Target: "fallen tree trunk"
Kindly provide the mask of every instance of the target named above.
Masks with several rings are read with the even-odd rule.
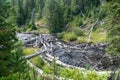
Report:
[[[43,73],[43,71],[34,65],[29,61],[27,59],[27,63],[28,63],[30,67],[34,68],[34,69],[38,74],[38,79]]]
[[[31,66],[30,67],[34,68],[34,69],[38,74],[38,78],[39,80],[40,76],[42,76],[43,72],[44,71],[40,69],[33,64],[29,61],[27,59],[27,63]],[[72,79],[67,78],[59,77],[55,75],[54,76],[49,74],[46,74],[43,76],[47,77],[52,76],[60,80],[67,80],[65,79],[70,80],[74,80]]]
[[[82,70],[83,71],[89,71],[91,70],[87,70],[84,68],[78,67],[71,65],[69,65],[60,61],[61,60],[56,60],[55,63],[65,68],[78,69]],[[46,57],[44,57],[47,61],[52,62],[54,59],[54,57],[48,54],[47,53]],[[111,73],[113,71],[96,71],[96,73],[101,75],[102,74]]]
[[[27,42],[29,43],[24,45],[33,44],[33,48],[35,45],[35,47],[37,46],[38,48],[38,45],[42,51],[41,52],[37,52],[34,54],[22,57],[22,58],[27,59],[33,58],[34,57],[40,55],[42,56],[42,53],[44,57],[44,54],[48,55],[46,54],[54,55],[59,58],[59,61],[62,61],[58,63],[61,63],[62,62],[69,65],[72,65],[78,67],[84,67],[82,68],[86,67],[87,63],[91,68],[96,68],[96,70],[110,70],[111,68],[112,62],[110,62],[111,61],[111,57],[110,59],[108,55],[105,59],[102,59],[101,61],[102,55],[106,54],[105,53],[105,50],[106,44],[102,43],[100,44],[84,43],[78,44],[76,45],[68,43],[70,44],[68,44],[61,41],[53,35],[47,34],[41,34],[37,35],[28,33],[19,33],[18,36],[23,42],[27,40],[31,42]],[[105,64],[106,60],[106,58],[109,62],[110,64],[110,66],[105,67],[106,63]],[[100,64],[96,64],[100,61],[101,60]],[[35,39],[31,41],[30,41],[31,39]],[[93,25],[94,28],[94,26],[97,22]],[[39,46],[40,44],[42,46]],[[65,64],[64,66],[66,66]],[[85,55],[86,54],[88,55]]]
[[[43,50],[45,51],[35,53],[30,55],[21,57],[22,58],[27,60],[35,57],[41,54],[46,52],[46,50]]]
[[[55,75],[54,76],[50,74],[45,74],[43,75],[43,71],[43,70],[40,69],[33,64],[29,61],[27,59],[27,63],[31,66],[30,67],[34,68],[37,73],[38,71],[38,78],[39,80],[41,75],[42,77],[42,74],[45,78],[46,77],[52,76],[56,79],[61,80],[72,80],[74,79],[60,77],[59,75],[59,77]],[[62,65],[64,67],[75,69],[79,69],[83,71],[86,71],[82,73],[87,74],[87,71],[89,72],[90,70],[86,70],[86,69],[78,67],[76,67],[69,65],[66,64],[61,62],[62,61],[56,60],[56,64]],[[109,71],[97,71],[95,72],[99,75],[108,73],[112,73]],[[49,59],[50,62],[52,62],[53,57],[49,55],[46,56],[49,56],[51,59],[47,58],[47,61]],[[42,58],[43,58],[43,57],[42,56]]]

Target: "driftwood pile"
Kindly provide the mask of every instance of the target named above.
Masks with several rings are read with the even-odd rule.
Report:
[[[24,43],[26,47],[40,47],[40,51],[35,54],[28,56],[26,56],[26,59],[32,58],[32,57],[40,55],[45,59],[49,61],[50,61],[54,58],[56,58],[59,65],[60,64],[66,66],[66,65],[70,67],[74,67],[91,68],[97,70],[112,70],[114,68],[118,67],[118,66],[120,63],[120,57],[112,57],[106,54],[105,53],[105,49],[108,44],[106,43],[101,43],[97,44],[87,43],[76,44],[66,43],[60,40],[53,35],[47,34],[41,34],[37,35],[30,33],[18,33],[17,35],[20,40]]]

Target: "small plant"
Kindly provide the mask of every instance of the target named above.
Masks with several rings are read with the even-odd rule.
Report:
[[[72,31],[78,36],[83,36],[84,34],[83,30],[81,28],[77,27],[75,27]]]
[[[13,73],[15,74],[12,74],[6,77],[0,77],[0,80],[20,80],[19,77],[20,75],[17,73]]]
[[[27,48],[23,48],[23,52],[25,55],[29,55],[35,53],[35,50],[39,50],[39,48],[34,48],[31,47]]]
[[[100,10],[98,14],[98,19],[101,20],[105,18],[106,16],[106,11],[107,10],[100,8]]]
[[[44,59],[42,59],[38,56],[39,57],[36,57],[29,60],[35,65],[41,69],[43,69],[43,68],[45,64],[46,63],[42,60]]]
[[[87,39],[84,37],[78,37],[77,40],[78,43],[87,43]]]
[[[79,69],[74,69],[64,68],[66,69],[62,69],[61,74],[61,76],[65,78],[69,78],[75,80],[107,80],[107,78],[109,75],[107,72],[103,74],[100,74],[95,71],[91,70],[86,71],[82,71]]]
[[[63,33],[60,33],[56,36],[61,39],[64,37],[65,32],[61,32]]]
[[[82,25],[83,23],[83,18],[82,17],[78,15],[79,16],[74,17],[73,21],[71,25],[74,27],[78,27]]]
[[[69,33],[65,33],[63,37],[64,40],[69,41],[75,41],[77,38],[76,34],[72,32],[67,32]]]
[[[43,70],[44,74],[52,74],[52,68],[49,64],[45,64],[45,67],[44,65]]]
[[[91,38],[93,43],[94,43],[106,42],[106,35],[104,34],[98,34],[100,33],[96,34],[93,33]],[[98,36],[99,36],[99,37],[98,38]]]

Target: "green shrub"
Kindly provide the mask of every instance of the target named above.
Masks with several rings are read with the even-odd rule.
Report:
[[[87,39],[84,37],[78,37],[77,40],[78,43],[87,43]]]
[[[107,80],[108,74],[106,73],[107,74],[103,73],[105,74],[99,74],[94,71],[91,71],[87,73],[85,78],[87,79],[85,80]]]
[[[74,18],[74,19],[72,23],[73,26],[77,26],[78,27],[82,25],[83,23],[83,18],[81,16],[77,16],[75,17]]]
[[[120,36],[113,36],[115,37],[108,39],[110,40],[110,44],[106,50],[107,50],[107,52],[113,56],[120,55]]]
[[[106,10],[101,8],[100,9],[98,15],[98,19],[101,20],[105,18],[107,13],[106,14]]]
[[[65,68],[60,68],[58,69],[57,67],[59,66],[55,66],[46,64],[43,69],[43,71],[44,73],[41,79],[42,80],[44,78],[48,78],[46,79],[51,80],[51,78],[55,75],[59,77],[59,76],[65,78],[65,80],[67,80],[69,77],[69,79],[78,80],[107,80],[107,79],[109,75],[109,73],[108,72],[102,73],[97,73],[97,71],[93,70],[87,70],[83,71],[79,69],[75,69]],[[57,68],[57,70],[56,71],[60,73],[58,74],[54,74],[54,67]],[[47,75],[45,74],[50,74],[50,76],[48,77],[44,77],[44,74]],[[55,80],[57,80],[56,78]]]
[[[20,75],[16,73],[14,74],[12,74],[6,77],[1,77],[0,80],[20,80],[19,77]]]
[[[42,69],[44,67],[45,63],[43,60],[43,59],[38,56],[39,57],[36,57],[29,60],[36,66]]]
[[[74,80],[107,80],[107,78],[109,75],[107,72],[103,74],[99,74],[95,71],[89,70],[91,71],[82,71],[79,69],[72,69],[66,68],[61,71],[61,76],[65,78],[70,78]]]
[[[94,43],[106,42],[106,34],[102,34],[99,32],[93,32],[91,35],[91,41]]]
[[[114,56],[119,55],[120,55],[120,31],[119,33],[120,29],[120,25],[116,26],[115,26],[109,31],[108,36],[109,45],[107,49],[107,52],[112,55]]]
[[[83,30],[81,28],[77,27],[72,30],[77,36],[83,36],[84,34]]]
[[[0,77],[0,80],[37,80],[37,76],[35,76],[36,74],[35,70],[34,70],[30,68],[28,68],[27,72],[22,73],[18,72],[20,73],[15,73],[11,74],[8,76],[4,77]]]
[[[56,36],[61,39],[64,37],[65,32],[61,32],[63,33],[60,33]]]
[[[23,52],[25,55],[29,55],[35,53],[35,50],[39,50],[39,48],[36,48],[31,47],[27,48],[23,48]]]
[[[72,32],[67,32],[69,33],[66,32],[63,37],[64,40],[67,41],[73,41],[77,39],[77,38],[76,34]]]

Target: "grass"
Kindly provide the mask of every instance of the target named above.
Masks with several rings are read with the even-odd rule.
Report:
[[[65,41],[69,42],[72,41],[76,41],[78,43],[87,43],[88,42],[88,38],[89,36],[85,34],[83,34],[87,32],[83,32],[82,29],[81,29],[77,27],[78,28],[74,28],[72,31],[66,32],[64,32],[58,35],[58,38],[60,38]],[[106,32],[102,32],[101,29],[101,28],[98,29],[92,32],[90,39],[90,42],[93,42],[94,44],[104,42],[106,42],[107,38],[106,35],[107,37]],[[104,30],[103,29],[103,31],[104,31]]]
[[[91,41],[94,43],[106,42],[106,34],[104,33],[97,32],[93,32],[91,35]]]
[[[50,33],[48,29],[46,28],[39,28],[39,32],[43,34],[49,34]]]
[[[43,68],[45,64],[45,63],[41,57],[40,56],[36,56],[38,57],[35,57],[31,59],[30,58],[30,62],[34,63],[33,64],[41,69],[43,69]]]
[[[41,58],[40,56],[36,56],[38,57],[31,58],[30,61],[31,62],[36,66],[42,69],[45,63],[44,62]],[[34,54],[35,52],[35,50],[39,50],[39,48],[28,47],[30,48],[25,48],[23,49],[23,53],[26,55]]]
[[[80,27],[83,23],[84,18],[83,18],[78,15],[78,16],[75,17],[74,15],[73,20],[70,25],[72,27]]]
[[[72,32],[65,32],[63,36],[63,40],[68,41],[68,42],[71,41],[75,41],[77,38],[76,34]]]
[[[42,24],[46,25],[47,23],[45,18],[44,17],[40,19],[37,23],[41,24],[44,25]]]
[[[83,31],[80,27],[76,27],[72,29],[72,33],[73,32],[78,36],[84,36],[84,32]]]
[[[61,74],[61,76],[67,78],[71,78],[75,80],[107,80],[107,77],[110,75],[108,74],[110,73],[106,72],[103,74],[98,74],[96,71],[92,70],[86,71],[82,71],[79,69],[72,69],[67,68],[63,69],[63,70]]]
[[[102,33],[97,31],[93,31],[95,32],[92,32],[90,39],[90,42],[93,42],[94,44],[103,42],[107,42],[105,41],[107,40],[106,33]],[[84,43],[88,42],[88,35],[87,37],[85,36],[81,36],[83,37],[78,37],[77,40],[78,43]]]
[[[36,24],[38,31],[36,32],[35,30],[34,33],[38,34],[42,33],[40,34],[48,34],[49,32],[48,28],[47,27],[47,23],[45,18],[44,17],[42,18],[38,21],[37,20]]]
[[[87,38],[83,37],[77,37],[77,43],[87,43]]]
[[[69,79],[78,80],[107,80],[108,76],[109,76],[109,72],[105,71],[107,72],[101,73],[96,72],[98,71],[91,70],[87,70],[83,71],[79,69],[75,69],[65,68],[59,68],[56,72],[56,73],[60,73],[55,75],[60,76],[66,79],[67,80],[69,77]],[[44,67],[44,73],[47,74],[53,74],[54,70],[53,72],[53,67],[52,67],[49,65],[48,67],[47,65],[45,69]]]
[[[29,55],[35,53],[35,50],[39,50],[39,48],[27,47],[29,48],[23,48],[23,52],[25,55]]]

